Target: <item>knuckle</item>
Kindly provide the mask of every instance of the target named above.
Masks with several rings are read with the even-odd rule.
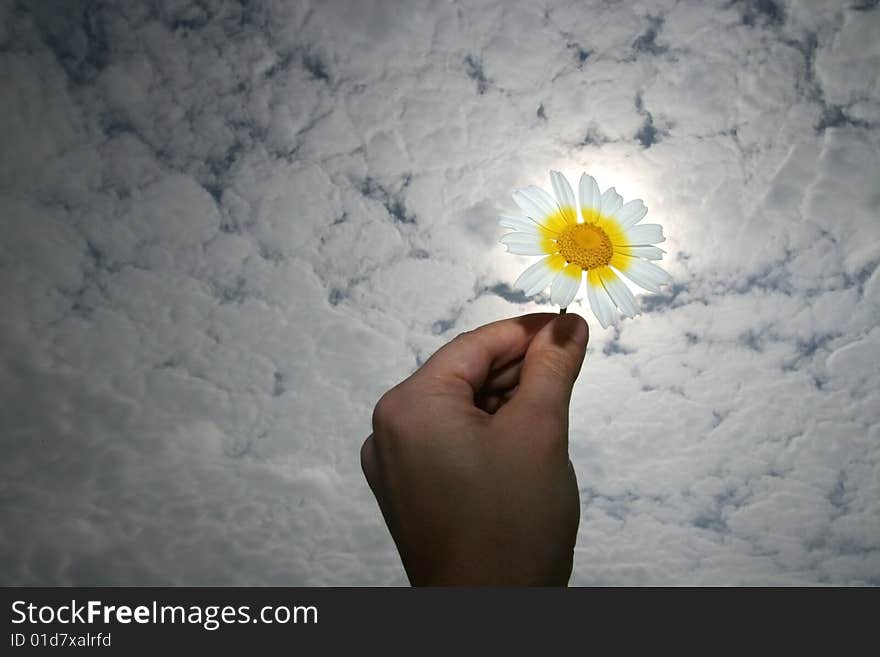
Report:
[[[360,451],[360,456],[361,466],[364,474],[368,474],[368,470],[370,470],[373,464],[373,452],[374,446],[372,442],[372,435],[363,442]]]
[[[374,430],[378,431],[382,429],[393,415],[394,400],[391,391],[384,394],[378,401],[373,409],[372,422]]]
[[[372,424],[377,436],[383,436],[397,433],[401,425],[401,419],[404,414],[407,405],[402,401],[400,393],[395,389],[391,389],[381,397],[374,408],[372,418]]]
[[[375,486],[377,471],[377,467],[375,447],[373,436],[371,434],[364,442],[361,447],[360,456],[362,470],[364,475],[371,487]]]

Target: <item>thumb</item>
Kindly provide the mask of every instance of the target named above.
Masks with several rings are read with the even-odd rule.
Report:
[[[571,393],[584,359],[589,336],[589,330],[586,321],[577,314],[565,314],[557,317],[540,330],[530,344],[525,356],[518,390],[514,402],[533,417],[547,415],[562,418],[567,422]]]

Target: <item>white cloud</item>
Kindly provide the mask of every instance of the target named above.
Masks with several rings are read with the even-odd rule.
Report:
[[[880,565],[877,335],[880,147],[875,27],[880,13],[813,2],[689,3],[429,3],[404,10],[392,2],[260,3],[246,8],[217,0],[202,7],[184,3],[110,8],[70,2],[58,11],[4,5],[0,28],[0,143],[0,276],[7,302],[0,320],[3,480],[0,581],[7,584],[402,584],[405,577],[360,469],[358,452],[377,398],[455,333],[495,319],[543,308],[508,290],[523,263],[497,245],[496,213],[514,209],[509,192],[525,184],[548,185],[547,169],[591,173],[626,196],[644,198],[652,218],[665,225],[673,290],[640,300],[645,314],[605,333],[595,325],[587,363],[573,398],[570,446],[582,489],[583,511],[573,584],[876,584]]]

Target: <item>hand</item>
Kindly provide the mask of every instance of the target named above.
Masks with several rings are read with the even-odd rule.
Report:
[[[576,476],[568,456],[568,416],[570,396],[585,355],[589,332],[585,321],[577,315],[536,314],[495,322],[461,335],[442,347],[413,375],[387,392],[379,401],[373,413],[373,434],[364,442],[361,453],[363,471],[375,495],[413,585],[565,585],[570,577],[580,509]]]

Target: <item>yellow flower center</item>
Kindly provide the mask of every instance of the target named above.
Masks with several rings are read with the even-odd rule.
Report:
[[[584,270],[588,270],[606,266],[610,263],[613,253],[612,243],[606,232],[597,225],[585,223],[570,225],[561,233],[557,240],[557,248],[566,261],[580,266]]]

